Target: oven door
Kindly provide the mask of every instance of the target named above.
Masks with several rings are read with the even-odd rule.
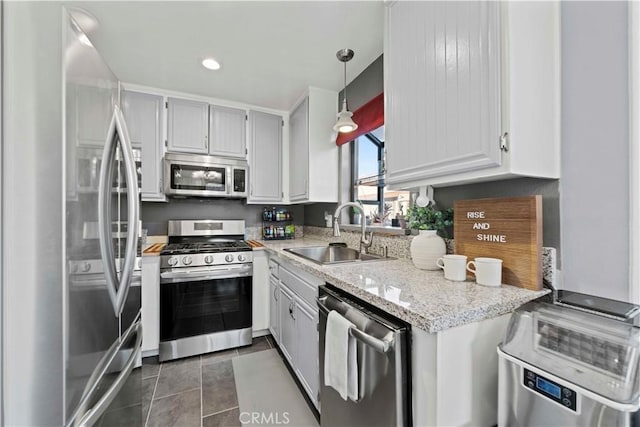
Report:
[[[172,341],[202,335],[207,335],[225,331],[252,328],[252,265],[245,265],[214,267],[208,268],[178,269],[161,273],[160,297],[160,341]]]

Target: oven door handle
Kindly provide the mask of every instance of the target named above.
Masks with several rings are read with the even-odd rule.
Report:
[[[192,270],[186,269],[183,271],[176,271],[164,272],[160,274],[161,282],[164,283],[171,283],[208,280],[242,277],[252,276],[253,269],[251,265],[242,265],[240,266],[225,266],[219,269],[197,270]]]

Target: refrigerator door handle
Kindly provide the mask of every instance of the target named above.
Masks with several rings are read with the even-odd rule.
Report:
[[[97,365],[86,386],[82,396],[83,396],[72,416],[65,427],[86,426],[92,426],[97,420],[106,410],[115,397],[122,388],[129,376],[140,354],[143,335],[141,319],[138,315],[136,322],[131,325],[122,338],[115,341],[111,347]],[[92,398],[99,384],[99,380],[106,374],[108,368],[133,334],[136,334],[136,340],[130,356],[117,377],[111,386],[94,406],[89,409],[85,409]]]
[[[109,296],[113,306],[116,318],[121,314],[129,290],[132,272],[133,272],[137,247],[137,237],[139,216],[138,205],[138,194],[136,168],[129,136],[122,113],[117,105],[112,116],[103,153],[103,159],[100,172],[98,206],[99,235],[101,258],[103,263]],[[117,141],[121,144],[126,175],[127,187],[128,223],[127,238],[124,264],[119,281],[118,279],[115,264],[115,258],[111,242],[112,238],[111,206],[111,194],[113,171],[113,165],[116,157]]]

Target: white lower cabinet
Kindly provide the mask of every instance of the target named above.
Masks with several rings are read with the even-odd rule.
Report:
[[[296,338],[297,337],[295,320],[294,315],[294,296],[291,290],[289,290],[285,284],[281,283],[280,282],[278,304],[278,311],[280,327],[280,347],[283,353],[290,364],[294,365],[296,360],[296,349],[297,345]]]
[[[318,311],[305,303],[296,297],[294,312],[294,319],[296,327],[297,355],[296,372],[303,386],[316,405],[319,385],[319,357],[317,325],[318,325]]]
[[[269,283],[269,299],[270,303],[269,308],[269,329],[276,343],[279,343],[280,339],[280,326],[278,312],[279,287],[279,283],[277,277],[270,276]]]
[[[318,408],[319,369],[318,360],[318,311],[314,304],[318,287],[323,281],[291,266],[281,264],[269,269],[273,273],[270,277],[270,330],[285,358],[295,373],[314,405]]]
[[[412,412],[414,426],[491,426],[497,424],[498,393],[498,358],[496,347],[503,340],[511,315],[506,314],[501,316],[452,328],[435,333],[428,333],[414,326],[411,331]]]
[[[156,256],[143,257],[141,267],[142,271],[141,284],[141,310],[143,333],[142,352],[142,356],[146,357],[158,355],[159,345],[159,327],[160,323],[159,314],[159,293],[160,271],[160,257]]]
[[[264,335],[269,327],[269,283],[270,279],[268,263],[268,257],[265,251],[259,250],[253,252],[252,302],[252,330],[254,336]]]

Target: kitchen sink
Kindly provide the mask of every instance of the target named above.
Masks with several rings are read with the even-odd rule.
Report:
[[[357,262],[391,260],[396,258],[389,257],[385,257],[369,254],[361,254],[358,250],[346,247],[338,246],[315,246],[311,247],[286,248],[285,251],[322,265]]]

